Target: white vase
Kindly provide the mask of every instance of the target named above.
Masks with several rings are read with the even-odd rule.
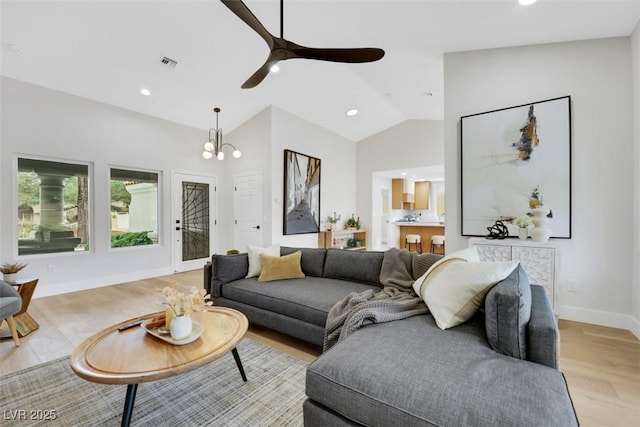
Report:
[[[540,205],[532,210],[533,215],[532,220],[534,227],[529,233],[533,240],[539,242],[544,242],[548,241],[551,235],[551,230],[548,226],[549,222],[549,218],[547,216],[550,211],[546,206]]]
[[[528,228],[519,228],[518,231],[519,239],[523,240],[527,240],[529,233],[529,232]]]
[[[7,273],[3,274],[3,280],[6,282],[10,284],[14,284],[17,279],[17,273]]]
[[[172,339],[177,340],[185,339],[191,334],[192,330],[192,321],[191,317],[187,316],[179,316],[174,318],[171,322],[170,327],[170,331]]]

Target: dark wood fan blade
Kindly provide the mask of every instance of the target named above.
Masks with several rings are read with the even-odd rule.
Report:
[[[272,34],[267,31],[260,21],[255,16],[241,0],[221,0],[222,3],[230,9],[230,10],[255,31],[266,41],[270,48],[274,47],[274,38]]]
[[[303,58],[334,62],[357,63],[373,62],[381,59],[385,54],[384,50],[376,48],[360,48],[334,49],[312,48],[300,46],[290,50],[297,58]]]
[[[241,86],[242,89],[255,88],[269,73],[271,67],[279,61],[274,59],[270,56],[268,60]]]

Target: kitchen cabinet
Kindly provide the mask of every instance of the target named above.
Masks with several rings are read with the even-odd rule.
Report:
[[[401,179],[392,179],[392,209],[415,209],[414,205],[415,201],[414,196],[414,182],[409,180]]]
[[[431,183],[428,181],[421,182],[416,182],[414,188],[414,209],[418,209],[425,210],[430,209],[430,197]]]
[[[403,209],[403,179],[392,179],[392,209]]]

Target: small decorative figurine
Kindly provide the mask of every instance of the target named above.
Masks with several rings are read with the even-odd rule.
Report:
[[[489,235],[486,236],[487,239],[504,239],[510,235],[506,226],[502,221],[498,220],[491,227],[487,227],[488,232],[489,230]]]

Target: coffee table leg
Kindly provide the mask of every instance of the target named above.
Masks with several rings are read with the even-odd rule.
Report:
[[[138,384],[130,384],[127,386],[127,390],[122,418],[121,427],[128,427],[130,424]]]
[[[232,349],[232,353],[236,363],[241,375],[244,382],[248,381],[247,380],[240,358],[240,357],[236,348]]]

